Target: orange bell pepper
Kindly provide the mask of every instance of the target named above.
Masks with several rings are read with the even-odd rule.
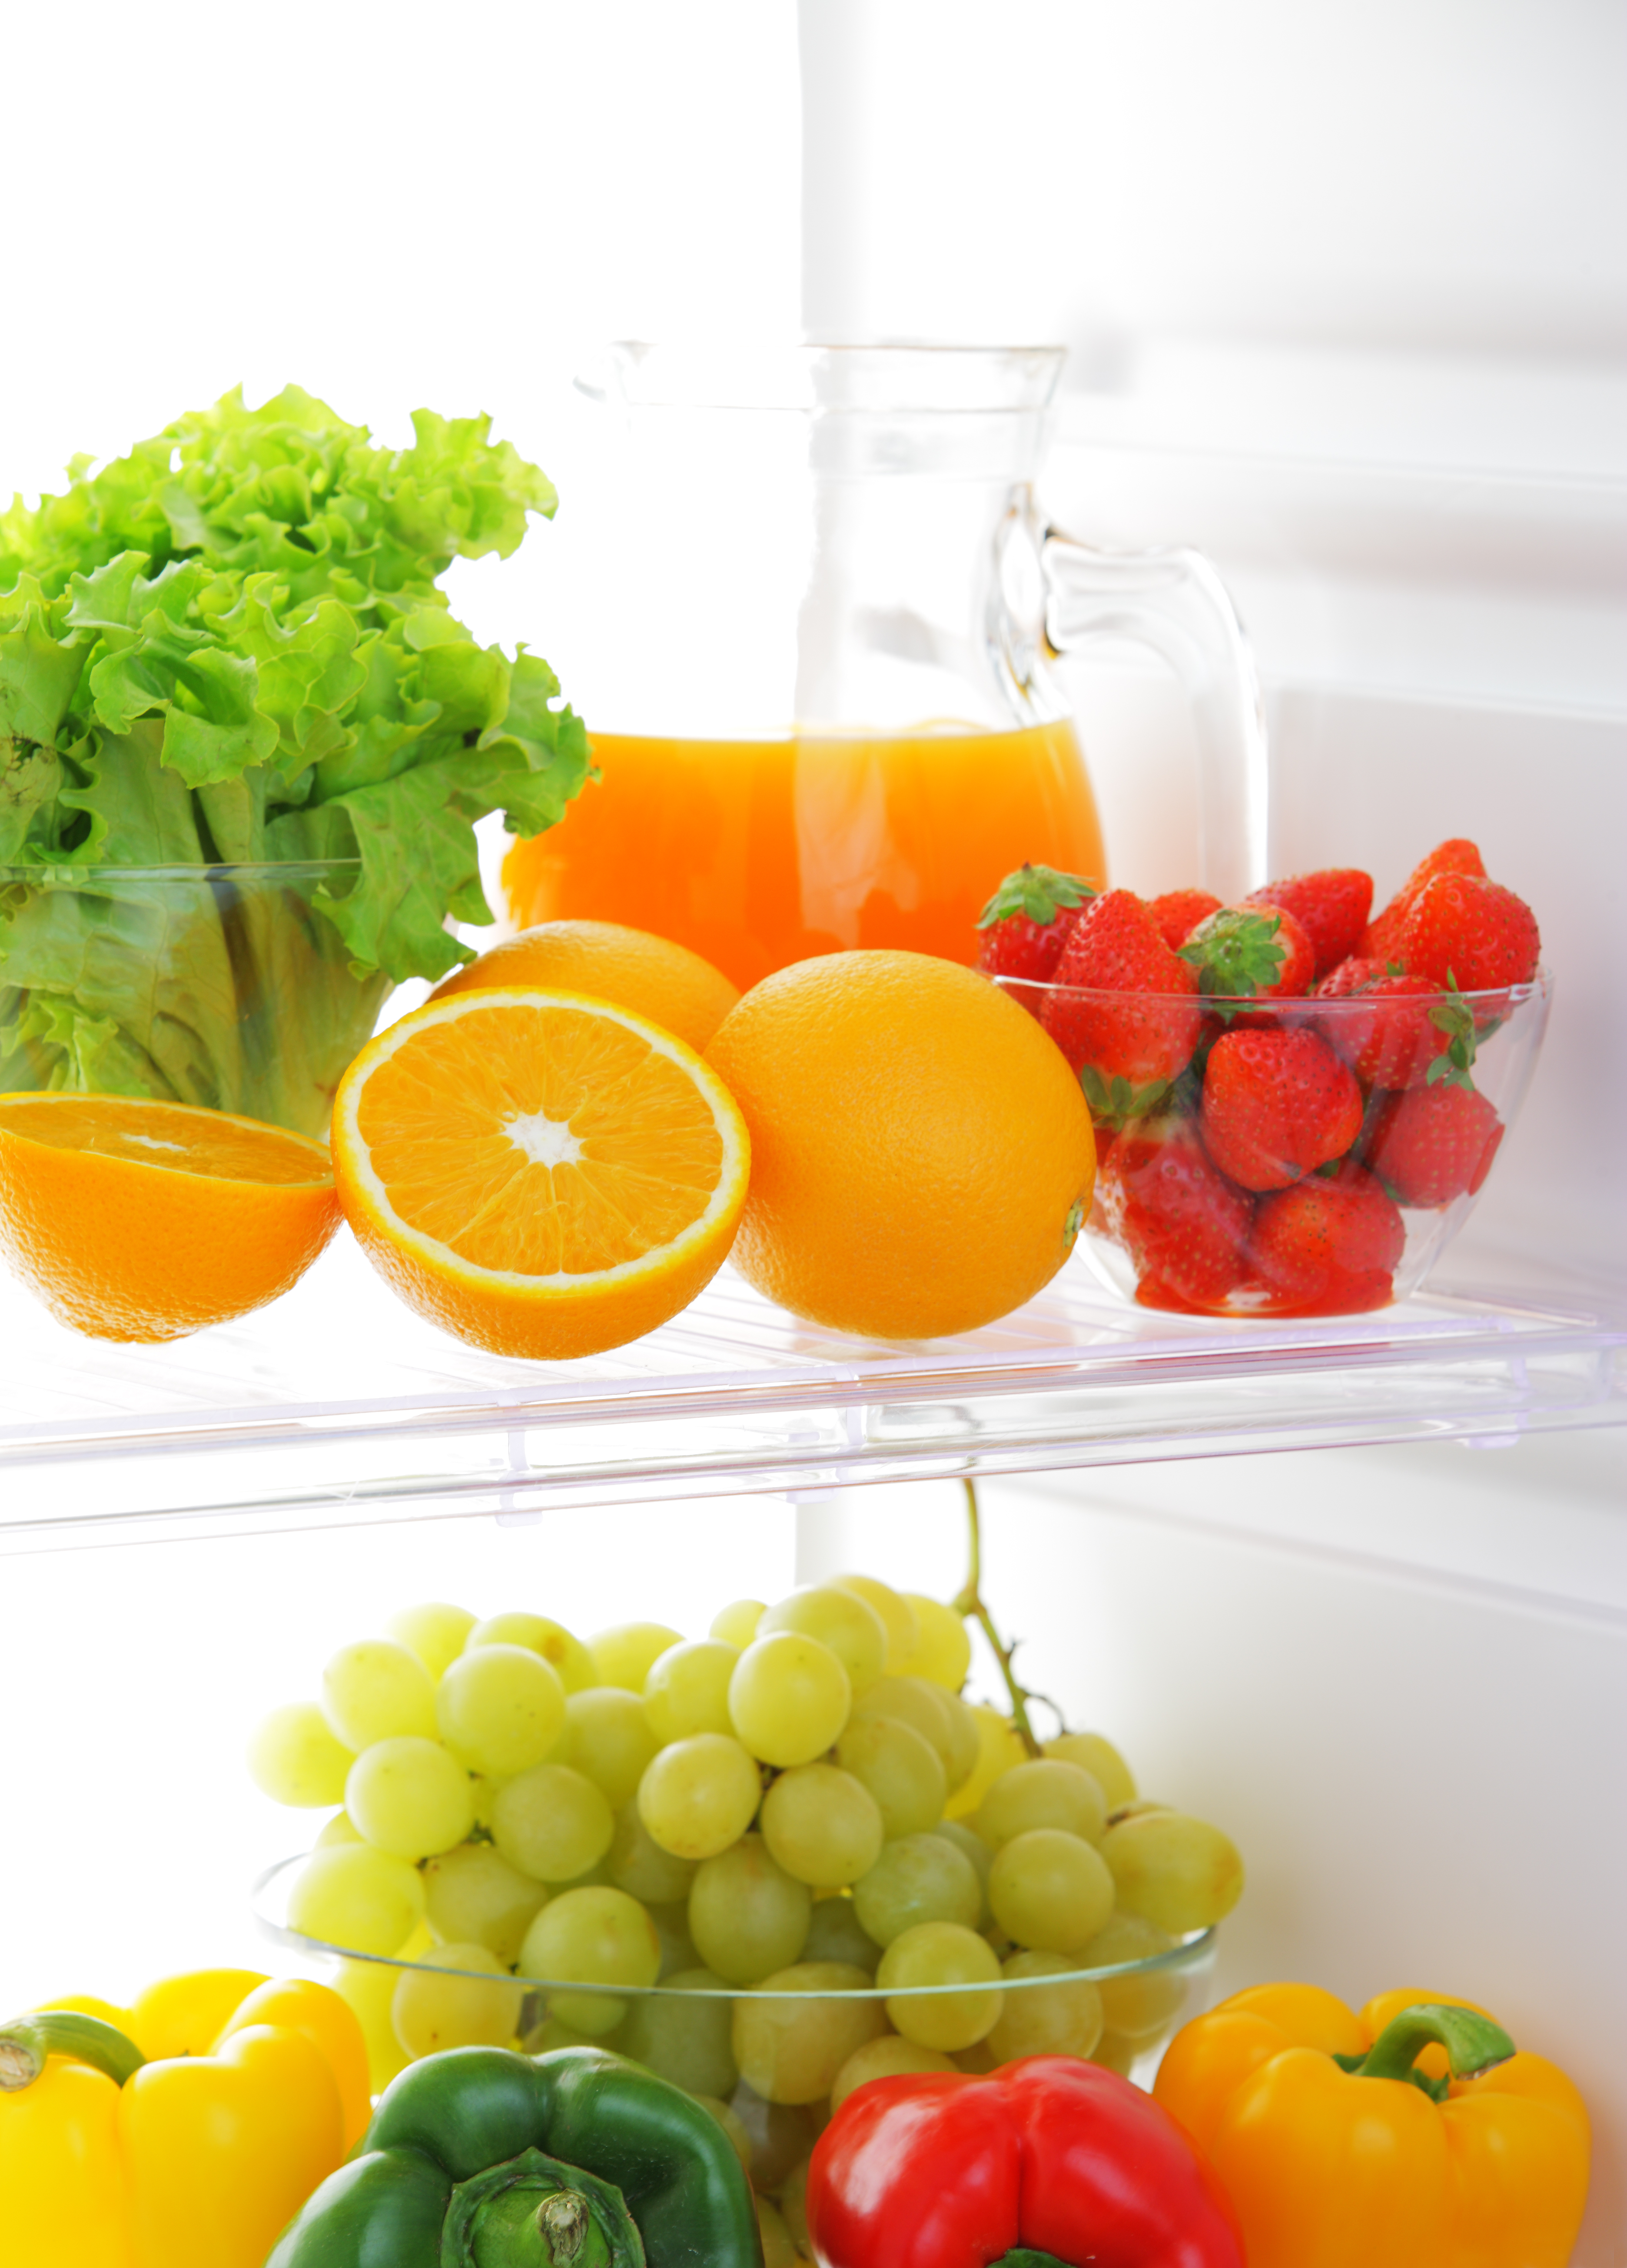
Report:
[[[355,2017],[337,1995],[315,1984],[261,1982],[248,1972],[206,1972],[143,1995],[131,2016],[148,2037],[187,2043],[172,2055],[150,2058],[129,2035],[89,2013],[49,2009],[0,2028],[0,2257],[8,2268],[259,2268],[281,2229],[342,2158],[368,2116],[365,2051]]]
[[[1381,1995],[1358,2015],[1320,1988],[1281,1984],[1247,1990],[1185,2027],[1167,2049],[1153,2092],[1196,2142],[1227,2191],[1242,2228],[1250,2268],[1564,2268],[1573,2246],[1587,2198],[1590,2146],[1588,2119],[1579,2092],[1556,2065],[1520,2051],[1485,2013],[1462,2002],[1406,1992]]]

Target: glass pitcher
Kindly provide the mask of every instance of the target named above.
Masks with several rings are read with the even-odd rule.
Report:
[[[591,519],[612,548],[581,580],[589,605],[564,671],[570,696],[586,718],[599,772],[556,828],[510,850],[503,871],[510,915],[519,925],[568,916],[616,921],[682,940],[744,987],[788,962],[843,947],[886,945],[972,961],[977,914],[1003,874],[1027,859],[1105,880],[1101,836],[1084,758],[1049,660],[1101,636],[1143,640],[1172,663],[1189,696],[1197,731],[1203,881],[1227,899],[1264,880],[1265,742],[1254,666],[1229,600],[1210,563],[1191,551],[1105,555],[1048,526],[1034,502],[1065,350],[812,345],[754,355],[622,343],[579,387],[598,405],[607,449]]]

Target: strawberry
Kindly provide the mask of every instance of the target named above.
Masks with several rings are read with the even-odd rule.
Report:
[[[1329,869],[1289,877],[1248,894],[1241,902],[1248,907],[1274,907],[1292,915],[1309,938],[1315,957],[1314,983],[1354,953],[1368,919],[1373,897],[1373,879],[1362,870]]]
[[[1371,922],[1352,950],[1361,957],[1388,961],[1395,957],[1392,949],[1395,936],[1415,900],[1435,877],[1450,873],[1484,878],[1485,869],[1477,847],[1466,838],[1454,838],[1440,844],[1421,861],[1384,910]]]
[[[1092,886],[1081,878],[1044,866],[1027,864],[1004,879],[978,917],[980,937],[976,966],[984,974],[1042,983],[1049,982],[1080,909],[1096,895]],[[1036,1015],[1040,1005],[1034,996],[1016,995]]]
[[[1181,949],[1181,957],[1197,968],[1201,992],[1218,998],[1279,998],[1306,993],[1313,980],[1315,955],[1312,940],[1293,914],[1281,909],[1252,909],[1243,907],[1223,907],[1200,923]]]
[[[1263,1198],[1255,1215],[1248,1256],[1257,1278],[1267,1290],[1266,1305],[1279,1312],[1351,1314],[1385,1305],[1393,1295],[1393,1274],[1404,1249],[1405,1228],[1398,1207],[1371,1173],[1346,1159],[1329,1178],[1314,1174],[1285,1191]]]
[[[1136,1268],[1143,1304],[1214,1310],[1244,1275],[1244,1253],[1253,1211],[1252,1199],[1223,1179],[1208,1158],[1190,1119],[1163,1117],[1138,1123],[1115,1140],[1099,1173],[1096,1189],[1099,1224],[1127,1250]]]
[[[1318,1020],[1318,1032],[1352,1068],[1364,1085],[1389,1089],[1402,1089],[1439,1076],[1466,1075],[1474,1057],[1474,1017],[1464,1005],[1442,1001],[1434,986],[1425,978],[1398,973],[1383,961],[1352,957],[1342,962],[1316,986],[1315,998],[1369,1001],[1366,1010],[1354,1008]]]
[[[1303,1030],[1242,1029],[1228,1032],[1217,1040],[1207,1058],[1200,1110],[1205,1146],[1218,1169],[1248,1189],[1268,1190],[1287,1187],[1317,1167],[1344,1154],[1361,1130],[1365,1109],[1360,1089],[1350,1068],[1313,1033]]]
[[[1380,1110],[1365,1145],[1366,1165],[1386,1182],[1403,1206],[1439,1209],[1461,1196],[1477,1194],[1488,1174],[1506,1130],[1490,1100],[1469,1084],[1441,1084],[1412,1088],[1388,1101]]]
[[[1048,995],[1041,1020],[1079,1076],[1093,1114],[1118,1123],[1154,1109],[1192,1057],[1204,1021],[1195,999],[1199,983],[1195,970],[1168,948],[1144,902],[1130,891],[1111,890],[1095,898],[1076,921],[1054,975],[1056,990]]]
[[[1540,954],[1540,932],[1531,909],[1513,892],[1487,878],[1447,873],[1433,878],[1413,900],[1395,933],[1391,952],[1410,975],[1424,977],[1442,990],[1450,986],[1469,994],[1526,983],[1535,974]]]
[[[1179,949],[1200,922],[1220,909],[1222,901],[1207,892],[1195,887],[1165,893],[1148,902],[1148,910],[1172,951]]]

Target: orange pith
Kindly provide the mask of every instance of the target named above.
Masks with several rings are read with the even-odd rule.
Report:
[[[321,1145],[277,1127],[188,1106],[132,1098],[46,1093],[0,1096],[0,1245],[11,1266],[63,1322],[95,1336],[145,1342],[170,1339],[247,1312],[289,1289],[329,1241],[340,1217],[328,1161]]]
[[[342,1081],[335,1108],[334,1150],[341,1200],[362,1245],[395,1289],[434,1322],[497,1352],[562,1357],[600,1350],[650,1329],[692,1298],[725,1256],[744,1195],[747,1145],[743,1125],[721,1083],[683,1042],[629,1011],[569,992],[508,990],[465,992],[432,1002],[372,1042]]]

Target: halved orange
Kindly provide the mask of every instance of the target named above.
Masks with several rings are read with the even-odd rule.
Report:
[[[126,1341],[167,1341],[247,1312],[290,1289],[332,1238],[340,1217],[328,1156],[320,1144],[277,1127],[232,1115],[152,1100],[63,1093],[0,1095],[0,1251],[62,1322],[91,1335]]]
[[[633,1011],[571,991],[510,989],[471,991],[430,1002],[372,1040],[347,1071],[335,1096],[331,1141],[340,1200],[358,1241],[385,1279],[419,1313],[464,1340],[499,1354],[558,1359],[596,1352],[644,1335],[689,1303],[725,1258],[744,1204],[750,1154],[745,1123],[720,1079],[684,1042]]]

